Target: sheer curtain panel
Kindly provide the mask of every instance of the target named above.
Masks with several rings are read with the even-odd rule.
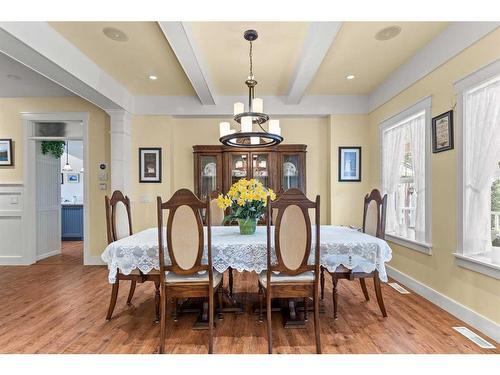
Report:
[[[465,94],[465,206],[465,240],[464,253],[473,254],[478,254],[489,250],[491,246],[490,219],[490,188],[496,165],[500,159],[500,79],[493,83],[470,91]]]

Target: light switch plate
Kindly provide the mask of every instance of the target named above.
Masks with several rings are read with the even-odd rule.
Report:
[[[108,173],[106,172],[99,172],[99,181],[107,181],[108,177]]]
[[[99,185],[99,189],[102,190],[106,190],[107,188],[107,184],[105,183],[100,183]]]

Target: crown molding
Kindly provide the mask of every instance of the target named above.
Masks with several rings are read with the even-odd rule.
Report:
[[[482,38],[496,29],[500,26],[500,22],[453,22],[446,29],[434,38],[411,58],[397,69],[382,83],[374,90],[369,94],[369,110],[370,112],[382,105],[413,84]]]
[[[312,95],[303,97],[299,104],[295,105],[286,104],[287,96],[263,96],[266,113],[276,116],[326,116],[332,114],[366,114],[368,110],[368,96],[364,95]],[[201,105],[198,98],[190,96],[136,96],[134,106],[134,115],[163,115],[192,117],[233,116],[233,106],[234,102],[243,101],[247,98],[243,96],[223,96],[217,97],[217,105]]]

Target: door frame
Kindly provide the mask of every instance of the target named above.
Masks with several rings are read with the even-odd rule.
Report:
[[[88,131],[89,113],[85,112],[60,112],[38,113],[29,113],[23,112],[21,115],[23,126],[24,166],[24,189],[25,197],[23,207],[24,229],[24,252],[23,256],[26,264],[32,264],[36,262],[36,236],[37,226],[36,203],[36,167],[36,141],[45,140],[79,140],[83,142],[84,156],[83,164],[85,173],[89,172],[89,156]],[[35,122],[42,122],[45,121],[52,121],[56,122],[69,121],[81,121],[82,125],[83,137],[36,137],[32,136],[32,130]],[[89,244],[90,240],[89,229],[90,218],[89,217],[89,205],[90,179],[85,176],[83,189],[84,241],[83,264],[85,265],[91,262],[89,251]]]

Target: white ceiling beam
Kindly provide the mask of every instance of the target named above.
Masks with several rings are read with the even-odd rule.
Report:
[[[301,100],[310,84],[314,78],[321,64],[336,36],[342,25],[342,22],[313,22],[310,26],[301,51],[300,58],[295,68],[294,74],[288,90],[287,104],[298,104]]]
[[[319,117],[334,114],[366,114],[368,109],[368,95],[312,95],[310,96],[304,96],[300,103],[296,105],[290,105],[286,103],[287,96],[264,96],[262,97],[266,105],[266,113],[275,116],[302,116]],[[139,115],[163,115],[193,117],[233,117],[233,103],[239,101],[243,102],[247,98],[243,96],[219,96],[217,105],[201,105],[198,99],[193,96],[136,96],[135,101],[134,114]]]
[[[193,87],[203,105],[216,105],[216,96],[209,79],[207,71],[199,50],[193,38],[189,25],[184,22],[158,22],[159,25]]]
[[[382,105],[407,88],[479,40],[496,29],[500,26],[500,22],[453,22],[426,45],[416,53],[405,63],[399,67],[382,83],[374,90],[370,93],[369,104],[369,108],[370,112]]]
[[[57,32],[46,22],[0,22],[0,51],[63,87],[103,109],[124,109],[131,113],[133,106],[133,97],[126,88],[116,81],[77,48]]]

